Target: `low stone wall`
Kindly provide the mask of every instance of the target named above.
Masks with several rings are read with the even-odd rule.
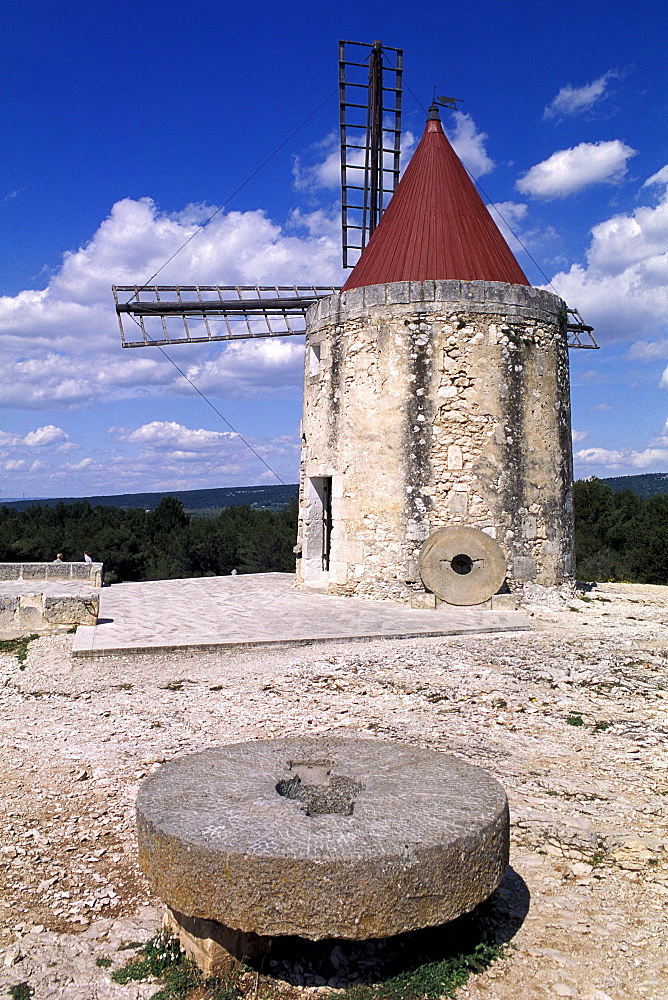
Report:
[[[102,587],[103,563],[97,562],[88,563],[84,562],[25,562],[23,563],[0,563],[0,583],[7,581],[28,581],[32,582],[47,581],[60,582],[69,581],[86,582],[92,587]]]
[[[82,594],[46,593],[24,593],[5,594],[0,597],[0,629],[6,630],[27,629],[38,629],[50,624],[77,625],[96,625],[99,613],[99,595],[91,592]]]
[[[94,591],[102,587],[103,563],[69,562],[28,562],[24,563],[0,563],[0,629],[7,631],[38,629],[50,624],[77,625],[96,625],[99,613],[100,595]]]

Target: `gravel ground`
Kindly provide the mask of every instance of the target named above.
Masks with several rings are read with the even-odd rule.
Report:
[[[668,995],[668,588],[607,584],[563,605],[530,607],[533,632],[451,638],[319,645],[289,649],[71,659],[72,635],[48,634],[32,642],[22,670],[15,656],[0,653],[0,783],[0,984],[3,990],[25,981],[36,999],[97,1000],[150,997],[153,984],[114,985],[97,960],[111,958],[114,967],[126,962],[122,945],[150,937],[160,922],[160,907],[135,862],[134,802],[140,781],[165,759],[219,744],[279,735],[339,733],[398,740],[445,751],[488,769],[506,787],[511,805],[511,870],[494,903],[498,920],[513,937],[507,955],[457,993],[472,1000],[565,997],[589,1000],[664,1000]]]

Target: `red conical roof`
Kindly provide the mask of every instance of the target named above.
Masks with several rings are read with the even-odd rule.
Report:
[[[390,202],[362,255],[343,287],[344,291],[359,287],[390,282],[458,279],[495,281],[526,285],[530,284],[492,218],[444,133],[437,110],[433,107],[422,138],[404,173]]]

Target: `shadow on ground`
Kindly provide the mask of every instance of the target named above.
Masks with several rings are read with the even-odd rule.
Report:
[[[328,986],[336,988],[349,988],[356,985],[381,983],[393,978],[406,976],[430,964],[452,960],[456,963],[460,956],[473,956],[471,971],[480,971],[498,956],[500,947],[511,941],[521,926],[529,910],[530,894],[525,882],[510,866],[501,884],[494,894],[470,913],[441,926],[380,939],[361,941],[330,939],[314,942],[298,937],[279,937],[273,939],[271,950],[265,955],[245,963],[263,974],[296,986]]]

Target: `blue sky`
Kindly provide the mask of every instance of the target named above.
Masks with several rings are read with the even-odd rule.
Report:
[[[668,470],[668,89],[665,76],[666,3],[605,2],[432,4],[362,1],[332,5],[162,1],[1,0],[0,10],[0,232],[0,497],[81,495],[266,483],[277,481],[163,358],[152,349],[122,350],[109,286],[146,280],[216,207],[226,207],[161,274],[161,281],[213,283],[341,283],[335,137],[338,38],[404,47],[404,146],[420,137],[433,91],[463,98],[460,114],[444,113],[444,125],[463,160],[531,252],[540,269],[519,248],[516,255],[533,284],[546,284],[541,268],[558,292],[595,327],[601,351],[571,351],[576,475],[620,475]],[[286,482],[297,480],[302,351],[299,337],[280,340],[172,348],[172,357]],[[233,199],[230,194],[322,103],[322,108]]]

